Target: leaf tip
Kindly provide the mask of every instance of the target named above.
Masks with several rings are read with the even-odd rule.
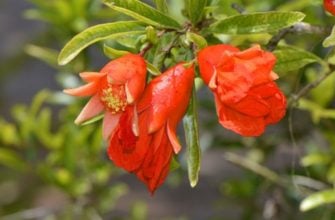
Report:
[[[190,185],[192,189],[193,188],[197,185],[198,181],[198,178],[195,179],[190,181]]]

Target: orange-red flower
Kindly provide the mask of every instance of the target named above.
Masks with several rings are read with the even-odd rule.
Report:
[[[323,2],[325,10],[326,10],[333,15],[335,15],[335,1],[333,0],[324,0]]]
[[[149,83],[137,105],[138,119],[131,106],[125,110],[129,113],[121,116],[120,121],[113,136],[111,137],[108,152],[110,158],[116,165],[136,174],[138,178],[144,182],[152,193],[163,183],[169,171],[170,164],[173,153],[178,153],[181,147],[176,136],[176,128],[178,123],[183,116],[187,108],[192,88],[194,75],[193,67],[186,68],[183,64],[178,64],[153,80]],[[139,135],[137,136],[133,133],[132,124],[135,118],[139,125]]]
[[[86,72],[80,73],[80,77],[88,83],[78,88],[68,89],[64,90],[65,93],[75,96],[92,96],[86,105],[82,110],[74,122],[79,124],[95,116],[104,111],[103,130],[103,136],[106,140],[112,134],[119,121],[122,114],[126,110],[127,106],[132,105],[138,100],[144,90],[146,77],[146,67],[145,60],[140,55],[128,54],[110,62],[102,68],[100,72]],[[136,133],[136,125],[133,126]]]
[[[222,126],[244,136],[257,136],[263,133],[266,125],[276,123],[285,115],[286,109],[286,98],[273,81],[279,77],[272,71],[276,59],[272,53],[263,51],[259,46],[255,46],[244,51],[241,51],[237,48],[227,45],[222,44],[205,48],[198,53],[198,61],[201,75],[204,81],[214,93],[217,113]]]

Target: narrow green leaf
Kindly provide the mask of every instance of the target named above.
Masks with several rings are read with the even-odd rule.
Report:
[[[305,156],[301,159],[301,165],[306,167],[316,165],[325,165],[332,161],[331,155],[324,153],[313,153]]]
[[[116,37],[122,35],[129,35],[136,34],[145,33],[144,27],[138,22],[130,21],[119,21],[121,22],[108,23],[94,26],[87,29],[73,37],[64,47],[61,51],[59,55],[58,60],[59,65],[65,65],[73,59],[84,49],[95,42],[109,38]]]
[[[313,209],[322,205],[330,204],[331,203],[335,203],[335,190],[333,189],[329,190],[326,190],[315,193],[312,194],[303,200],[300,205],[300,210],[303,211],[307,211]]]
[[[335,119],[335,110],[330,108],[331,109],[328,109],[324,108],[317,103],[314,102],[306,99],[304,99],[303,98],[299,100],[299,106],[298,104],[299,109],[301,109],[306,110],[310,112],[312,117],[312,121],[315,123],[319,123],[319,121],[323,118]]]
[[[153,26],[164,28],[168,28],[177,29],[181,28],[181,26],[177,21],[170,17],[153,8],[148,5],[137,0],[104,0],[104,3],[108,6],[115,10],[125,14],[138,20]]]
[[[130,52],[123,50],[118,50],[111,47],[105,44],[104,43],[103,50],[105,55],[111,59],[115,59],[124,55]]]
[[[45,62],[54,67],[58,66],[57,65],[57,61],[58,51],[50,49],[50,48],[41,47],[36,45],[28,44],[30,45],[25,46],[25,49],[24,47],[25,52],[31,56],[41,60]]]
[[[207,46],[207,42],[205,38],[202,37],[202,36],[192,32],[187,32],[186,34],[186,38],[187,40],[192,42],[196,45],[199,50],[202,49]]]
[[[193,25],[196,25],[201,19],[202,18],[204,9],[207,4],[207,0],[186,0],[185,3],[185,8],[187,17],[189,18]]]
[[[276,50],[273,52],[277,59],[276,65],[275,67],[275,71],[281,73],[287,73],[285,72],[296,70],[301,68],[308,64],[316,62],[323,63],[322,59],[317,56],[314,54],[302,49],[290,46],[286,46],[284,47],[280,47]]]
[[[331,34],[323,41],[323,46],[326,47],[334,46],[335,44],[335,26],[333,26]]]
[[[156,6],[156,8],[160,11],[164,13],[167,13],[168,11],[168,7],[166,1],[167,0],[154,0],[154,2]]]
[[[196,98],[195,90],[193,88],[193,92],[191,100],[186,114],[183,119],[183,123],[185,132],[185,136],[187,147],[187,153],[188,175],[191,187],[195,187],[198,181],[198,178],[200,169],[201,155],[199,138],[197,109]]]
[[[2,148],[2,150],[0,147],[0,164],[14,169],[22,171],[23,170],[26,168],[26,164],[22,161],[25,161],[17,155],[14,151]]]
[[[284,184],[283,180],[282,180],[278,174],[265,166],[262,165],[254,161],[249,158],[241,156],[237,154],[228,152],[224,156],[225,159],[230,162],[240,166],[253,172],[273,182],[279,184]]]
[[[298,22],[302,21],[305,16],[302,12],[259,12],[258,13],[254,13],[231,16],[217,22],[211,27],[212,31],[216,33],[229,34],[241,34],[264,33],[273,32],[283,28],[288,27]]]
[[[161,74],[162,73],[158,70],[160,69],[158,69],[152,64],[147,61],[147,63],[146,61],[147,69],[152,75],[157,76]]]

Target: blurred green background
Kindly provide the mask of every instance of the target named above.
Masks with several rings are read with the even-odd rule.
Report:
[[[310,93],[297,107],[290,106],[286,118],[277,125],[269,127],[264,135],[258,138],[242,138],[218,125],[212,96],[206,87],[198,92],[199,104],[200,135],[202,150],[202,161],[199,184],[194,188],[189,187],[184,151],[178,158],[180,167],[172,172],[164,185],[152,197],[136,178],[115,167],[105,154],[107,144],[102,141],[100,123],[77,127],[73,121],[85,102],[65,95],[60,91],[64,88],[75,87],[81,83],[76,74],[84,70],[97,70],[109,60],[103,54],[101,45],[97,44],[86,50],[68,66],[58,66],[56,60],[59,51],[69,39],[77,33],[94,24],[119,20],[125,17],[103,6],[100,0],[1,0],[0,5],[0,113],[0,219],[6,220],[27,219],[132,219],[136,220],[149,219],[247,219],[308,219],[335,220],[335,209],[333,204],[321,206],[308,212],[300,212],[299,206],[302,199],[314,192],[330,189],[324,203],[334,201],[335,194],[332,190],[335,179],[335,117],[334,108],[335,78],[331,76]],[[335,20],[323,11],[321,1],[305,0],[288,1],[274,0],[263,1],[249,0],[212,0],[207,9],[219,18],[239,13],[230,6],[235,2],[250,12],[276,10],[289,11],[302,11],[307,15],[304,22],[331,28]],[[313,63],[294,71],[278,72],[280,76],[278,83],[288,97],[324,73],[322,65]],[[285,43],[307,50],[324,60],[331,51],[322,47],[322,42],[326,35],[314,34],[287,35]],[[271,34],[237,36],[215,36],[235,45],[266,44]],[[183,20],[181,13],[182,0],[170,0],[169,8],[175,18]],[[179,135],[183,139],[182,127]]]

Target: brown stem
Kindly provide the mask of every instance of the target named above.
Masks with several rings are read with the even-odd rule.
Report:
[[[326,35],[330,33],[331,30],[332,29],[328,27],[316,26],[303,22],[298,22],[292,26],[281,30],[277,34],[272,37],[266,46],[267,50],[272,51],[276,48],[280,40],[284,38],[287,34],[313,34]]]
[[[139,53],[139,55],[144,56],[153,46],[153,45],[150,41]],[[157,37],[161,37],[167,30],[168,32],[167,28],[166,30],[161,30],[163,31],[158,32]]]
[[[305,86],[295,94],[292,95],[288,103],[288,106],[295,104],[299,101],[299,99],[307,95],[310,91],[311,90],[316,87],[330,76],[335,70],[335,66],[331,65],[330,68],[329,72],[321,76],[321,77],[310,83]]]

